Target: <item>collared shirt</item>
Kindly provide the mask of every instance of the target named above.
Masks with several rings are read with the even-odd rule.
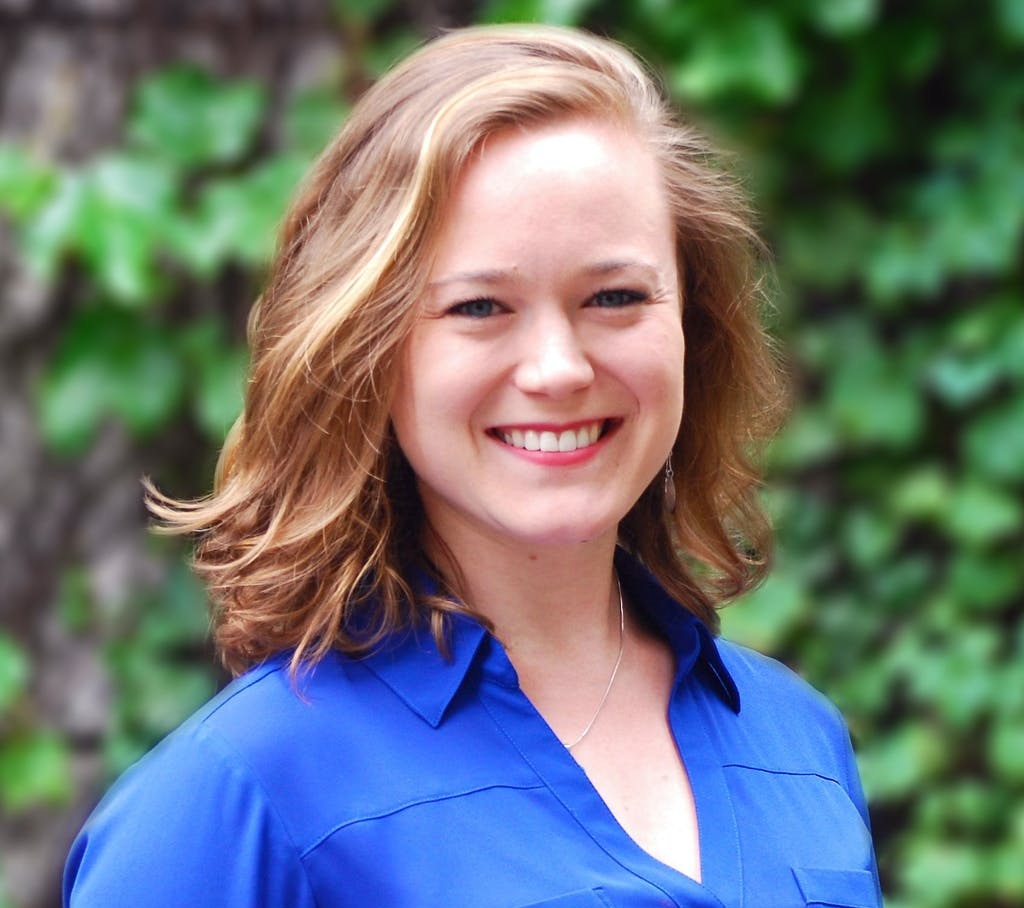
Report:
[[[702,874],[701,884],[650,856],[622,829],[581,768],[521,691],[514,668],[498,641],[470,618],[455,618],[450,662],[439,654],[429,634],[408,633],[367,659],[332,654],[294,686],[282,656],[237,679],[123,777],[92,816],[72,847],[63,882],[66,907],[126,905],[246,908],[367,908],[371,906],[470,908],[654,908],[795,908],[812,905],[876,908],[881,902],[866,810],[845,725],[829,703],[779,664],[719,639],[666,594],[642,568],[619,552],[616,566],[629,598],[669,640],[677,665],[668,718],[690,780],[697,808]]]

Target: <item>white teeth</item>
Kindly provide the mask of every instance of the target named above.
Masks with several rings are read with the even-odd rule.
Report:
[[[597,442],[601,435],[602,422],[598,421],[587,426],[556,432],[548,430],[540,431],[528,429],[524,430],[518,429],[502,430],[500,434],[503,441],[508,445],[530,451],[557,452],[566,453],[588,446]]]

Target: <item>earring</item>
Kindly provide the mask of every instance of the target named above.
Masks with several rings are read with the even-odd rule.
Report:
[[[666,462],[664,472],[664,503],[666,511],[670,513],[674,512],[676,505],[676,488],[674,482],[674,471],[670,458]]]

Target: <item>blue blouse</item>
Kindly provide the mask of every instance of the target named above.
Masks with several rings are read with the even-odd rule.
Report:
[[[451,662],[441,658],[429,634],[408,634],[366,660],[332,654],[293,689],[283,656],[237,679],[132,769],[112,789],[75,841],[65,871],[64,904],[73,908],[126,905],[244,908],[367,908],[371,906],[470,908],[644,908],[656,906],[782,908],[811,905],[874,908],[882,904],[864,800],[845,726],[833,706],[778,663],[718,639],[667,595],[641,567],[620,553],[617,569],[630,598],[670,640],[678,666],[668,715],[696,800],[703,881],[698,883],[647,854],[621,828],[582,770],[518,687],[516,672],[498,641],[473,620],[455,618]]]

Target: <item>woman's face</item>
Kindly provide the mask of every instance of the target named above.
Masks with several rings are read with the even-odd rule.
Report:
[[[449,201],[419,318],[406,348],[392,418],[399,443],[417,477],[426,515],[436,532],[449,544],[468,533],[527,548],[576,543],[616,534],[618,524],[663,465],[676,437],[683,407],[684,344],[673,230],[657,164],[643,144],[619,127],[598,120],[574,119],[526,129],[512,128],[491,135],[460,176]]]

